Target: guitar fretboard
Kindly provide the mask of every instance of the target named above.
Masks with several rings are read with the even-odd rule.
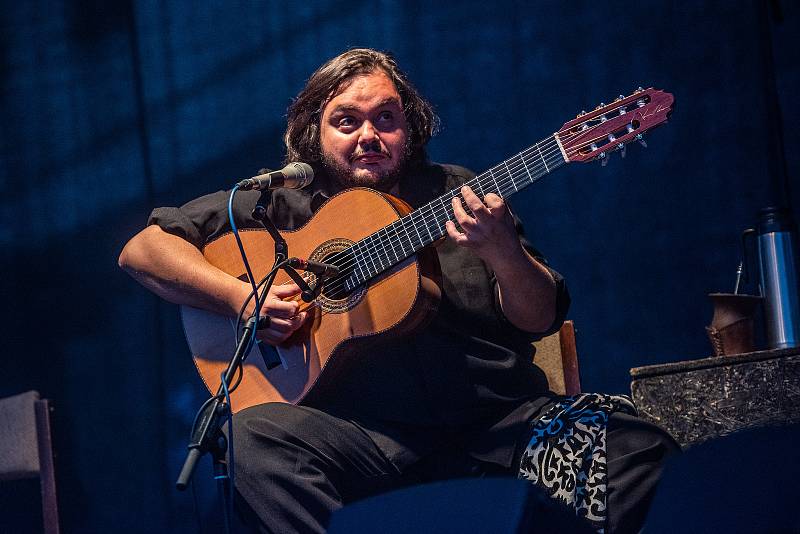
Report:
[[[455,220],[451,201],[456,197],[462,199],[459,187],[441,196],[354,244],[351,248],[327,260],[340,266],[347,275],[342,289],[350,291],[414,254],[419,250],[443,237],[446,233],[445,224],[447,220]],[[465,183],[482,199],[487,193],[495,193],[505,199],[566,163],[555,134],[507,159]]]

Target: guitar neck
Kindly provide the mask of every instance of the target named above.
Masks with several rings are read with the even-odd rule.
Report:
[[[456,197],[461,198],[460,188],[456,188],[441,196],[358,242],[350,249],[355,265],[348,286],[354,287],[374,277],[414,254],[422,248],[442,238],[446,234],[445,222],[454,218],[451,200]],[[481,198],[491,192],[507,198],[565,163],[567,159],[556,135],[552,135],[500,163],[465,183]]]

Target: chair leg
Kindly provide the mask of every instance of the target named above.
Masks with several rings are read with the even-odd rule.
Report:
[[[59,528],[55,476],[54,461],[50,428],[50,407],[47,399],[37,400],[35,406],[40,466],[40,476],[44,530],[44,534],[59,534]]]

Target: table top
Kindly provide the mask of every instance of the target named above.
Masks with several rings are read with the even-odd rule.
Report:
[[[637,367],[631,369],[630,374],[633,379],[639,379],[657,376],[673,374],[709,368],[734,365],[764,360],[789,357],[800,354],[800,346],[792,348],[765,350],[733,355],[710,357]]]

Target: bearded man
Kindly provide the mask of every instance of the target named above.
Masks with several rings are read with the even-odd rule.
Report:
[[[337,381],[335,395],[322,401],[295,405],[268,402],[234,414],[236,488],[242,505],[262,530],[272,532],[322,532],[332,511],[359,498],[416,482],[487,474],[516,476],[532,421],[556,402],[541,371],[530,363],[530,342],[560,329],[570,302],[564,280],[523,238],[503,199],[492,192],[481,198],[464,184],[475,175],[462,167],[429,163],[424,148],[437,127],[437,117],[389,55],[369,49],[352,49],[332,59],[316,71],[290,107],[286,133],[287,161],[305,161],[315,168],[314,184],[300,190],[276,190],[266,211],[278,228],[294,229],[304,225],[327,199],[344,189],[359,186],[398,196],[414,208],[459,187],[467,208],[457,199],[453,200],[454,221],[446,222],[447,240],[435,248],[442,268],[442,301],[435,319],[412,336],[384,341],[359,355],[358,363]],[[227,218],[227,191],[195,199],[180,208],[158,208],[152,213],[147,227],[125,246],[119,264],[147,288],[171,302],[235,317],[252,287],[209,264],[200,251],[208,241],[230,230]],[[633,531],[641,526],[665,454],[675,447],[669,437],[654,427],[625,414],[612,414],[608,426],[608,530]],[[261,311],[270,317],[269,326],[258,332],[259,339],[277,346],[299,329],[308,316],[292,298],[301,290],[294,283],[272,287]],[[248,192],[237,194],[234,214],[238,227],[260,227],[251,215],[259,193]]]

